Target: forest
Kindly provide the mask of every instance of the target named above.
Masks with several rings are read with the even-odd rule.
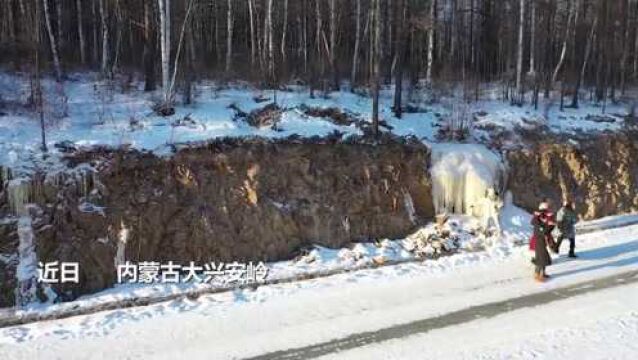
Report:
[[[402,109],[402,92],[421,87],[436,88],[448,84],[462,85],[467,101],[473,99],[480,83],[499,82],[511,104],[537,103],[539,94],[546,96],[553,90],[561,91],[561,106],[579,107],[579,94],[587,88],[590,99],[599,102],[619,99],[638,79],[638,1],[630,0],[182,0],[3,0],[0,6],[0,62],[3,67],[39,76],[42,72],[61,80],[70,72],[92,70],[107,79],[119,74],[143,79],[146,91],[161,89],[164,98],[158,112],[170,114],[176,92],[183,92],[189,100],[192,82],[201,79],[212,79],[225,83],[243,80],[264,88],[275,88],[284,84],[296,83],[308,86],[311,92],[339,89],[343,86],[376,94],[381,86],[395,84],[395,114],[400,117]]]

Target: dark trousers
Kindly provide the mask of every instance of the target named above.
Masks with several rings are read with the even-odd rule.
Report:
[[[570,242],[570,247],[569,254],[571,254],[573,255],[575,251],[575,238],[571,237],[573,238],[568,238]],[[567,238],[562,235],[560,235],[557,241],[556,246],[556,252],[558,252],[562,243],[563,240]]]

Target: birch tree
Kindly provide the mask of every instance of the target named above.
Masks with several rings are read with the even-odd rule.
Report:
[[[352,67],[351,74],[351,86],[354,88],[356,85],[356,79],[358,68],[360,41],[361,43],[361,0],[356,0],[355,23],[356,23],[355,32],[355,42],[354,46]]]
[[[250,35],[251,57],[251,64],[253,65],[255,64],[256,50],[256,41],[257,41],[255,33],[255,29],[254,10],[253,0],[247,0],[248,4],[249,17]]]
[[[576,14],[578,14],[578,5],[580,0],[575,0],[577,4],[572,4],[570,0],[569,5],[569,11],[568,18],[563,39],[562,48],[560,55],[559,60],[554,70],[552,77],[552,83],[556,82],[558,75],[562,68],[565,61],[566,56],[569,42],[572,25],[573,20]]]
[[[583,62],[579,74],[572,99],[571,107],[578,108],[579,104],[579,93],[581,84],[585,75],[593,44],[595,43],[597,27],[598,27],[598,22],[599,14],[597,13],[594,20],[587,42]]]
[[[35,32],[34,60],[35,64],[35,83],[34,100],[39,115],[41,135],[41,149],[43,152],[47,152],[46,137],[46,132],[44,115],[43,100],[40,71],[40,53],[41,33],[40,26],[35,26]],[[40,9],[39,2],[36,0],[35,5],[35,16],[36,22],[39,21],[40,15]],[[46,0],[44,0],[44,4],[46,4]]]
[[[102,50],[101,71],[103,76],[110,77],[109,64],[109,32],[107,20],[107,9],[106,11],[104,0],[99,0],[99,9],[101,22],[102,34]]]
[[[84,37],[83,23],[82,0],[76,0],[77,16],[77,25],[78,37],[80,45],[80,53],[81,63],[84,64],[86,63],[86,45]]]
[[[283,13],[284,11],[283,20],[281,42],[281,46],[280,46],[282,58],[282,63],[285,64],[286,62],[286,42],[288,27],[288,0],[284,0],[284,6]]]
[[[232,58],[233,52],[232,48],[233,44],[233,8],[232,6],[233,0],[227,0],[227,35],[226,56],[226,60],[225,69],[228,74],[232,68]]]
[[[430,25],[428,31],[428,40],[427,59],[426,80],[426,84],[431,87],[432,81],[432,72],[434,52],[434,45],[436,22],[436,16],[437,0],[431,0],[430,5],[430,14],[429,12]]]
[[[380,52],[381,40],[381,0],[372,0],[373,4],[371,8],[373,22],[374,26],[372,37],[374,38],[373,45],[373,60],[374,64],[372,89],[373,93],[372,116],[373,130],[375,137],[379,137],[379,103],[380,81],[380,68],[381,56]]]
[[[166,9],[170,8],[170,0],[158,0],[158,4],[160,20],[160,36],[161,58],[162,86],[164,98],[163,107],[168,108],[170,103],[169,80],[170,34],[170,12]]]
[[[403,109],[402,102],[403,78],[404,65],[407,42],[406,32],[407,12],[408,6],[406,6],[406,0],[398,0],[399,22],[397,27],[396,40],[396,58],[395,83],[395,93],[393,110],[397,118],[401,118]]]
[[[523,83],[522,75],[523,71],[524,41],[524,33],[525,11],[525,0],[520,0],[520,12],[518,32],[518,46],[517,57],[516,80],[516,95],[518,98],[516,102],[520,105],[523,101]]]
[[[337,47],[336,45],[337,25],[336,0],[330,0],[329,4],[330,18],[330,45],[328,50],[328,54],[330,65],[332,69],[333,75],[333,89],[338,91],[339,85],[339,78],[338,71],[336,63],[336,51]]]
[[[536,71],[535,64],[535,60],[536,52],[535,54],[536,40],[536,6],[537,8],[536,1],[538,0],[530,0],[531,9],[530,22],[530,44],[529,67],[529,74],[535,77]]]
[[[45,23],[49,39],[51,51],[53,59],[56,78],[58,82],[62,80],[62,72],[58,52],[57,44],[55,36],[52,28],[50,12],[48,4],[48,0],[42,0],[43,4],[43,8],[45,19]]]
[[[179,61],[185,33],[192,9],[194,0],[189,0],[181,29],[176,51],[172,72],[172,75],[169,79],[170,73],[170,53],[171,49],[170,36],[171,27],[170,8],[170,0],[158,0],[160,19],[160,41],[161,45],[162,77],[163,101],[159,106],[157,110],[160,114],[165,116],[174,114],[173,101],[173,91],[179,67]]]
[[[265,12],[264,33],[264,38],[265,52],[267,52],[267,75],[271,83],[274,82],[275,75],[274,74],[275,69],[274,64],[274,54],[273,31],[273,22],[272,18],[273,8],[273,0],[267,0]]]

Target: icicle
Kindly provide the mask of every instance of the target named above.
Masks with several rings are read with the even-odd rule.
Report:
[[[13,214],[20,216],[26,215],[26,205],[29,201],[30,192],[31,188],[31,182],[29,179],[21,178],[10,180],[7,184],[7,188],[9,208]]]
[[[411,222],[414,224],[418,223],[417,222],[416,213],[413,200],[409,192],[404,190],[403,192],[404,198],[404,206]]]
[[[19,247],[18,245],[19,260],[16,272],[16,276],[18,281],[18,286],[16,290],[16,303],[20,306],[26,306],[36,300],[37,276],[37,258],[35,250],[35,239],[30,216],[26,215],[20,218],[18,222],[18,227]]]
[[[5,184],[8,183],[9,180],[11,180],[12,176],[10,168],[6,167],[0,166],[0,187],[4,187]]]
[[[92,170],[84,168],[78,171],[73,178],[76,184],[76,189],[78,189],[78,197],[83,198],[89,196],[94,187],[95,181],[95,174]]]
[[[129,234],[129,228],[128,230],[122,220],[121,224],[121,228],[118,234],[116,256],[114,260],[116,270],[117,266],[125,263],[125,255],[126,243],[128,242]]]
[[[482,202],[488,193],[487,189],[500,189],[504,168],[498,156],[482,146],[469,144],[456,144],[452,145],[437,145],[433,148],[431,174],[433,183],[433,203],[437,214],[448,213],[466,214],[478,217],[482,216]]]

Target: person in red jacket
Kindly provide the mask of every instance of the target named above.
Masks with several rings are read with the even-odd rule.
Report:
[[[547,248],[554,248],[554,241],[551,233],[556,225],[553,212],[549,208],[549,201],[543,201],[539,206],[539,210],[534,212],[531,223],[533,227],[533,232],[532,237],[530,240],[530,249],[534,250],[535,256],[532,260],[535,266],[534,279],[541,282],[550,277],[546,273],[546,267],[552,264],[551,257]]]

